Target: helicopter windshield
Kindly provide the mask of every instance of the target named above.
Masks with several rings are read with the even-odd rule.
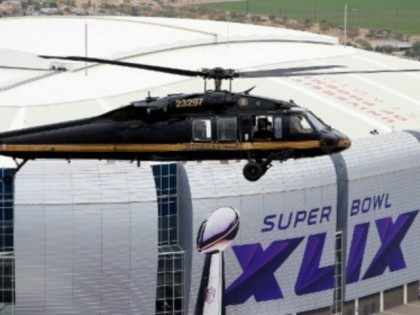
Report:
[[[316,130],[319,131],[320,131],[326,128],[327,126],[322,122],[315,116],[310,112],[307,112],[306,114],[308,119]]]
[[[306,134],[308,135],[313,133],[313,129],[307,118],[301,113],[297,113],[295,114],[290,116],[290,133],[293,135],[299,135]]]

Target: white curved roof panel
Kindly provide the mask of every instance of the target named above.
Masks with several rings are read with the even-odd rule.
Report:
[[[38,55],[84,55],[85,47],[84,35],[86,24],[88,29],[88,56],[107,58],[190,69],[219,66],[248,70],[284,67],[323,65],[342,65],[348,70],[375,70],[420,69],[420,63],[338,45],[337,40],[328,36],[286,29],[214,21],[140,17],[32,17],[1,19],[0,50],[7,51],[9,66],[21,59],[36,61]],[[145,97],[150,89],[155,96],[164,96],[169,93],[202,91],[204,83],[199,79],[104,65],[90,67],[86,76],[83,63],[71,62],[71,70],[63,72],[0,67],[0,130],[7,130],[79,118],[99,114],[114,108]],[[372,129],[377,129],[381,134],[401,129],[411,129],[420,127],[420,72],[406,73],[357,74],[279,78],[242,79],[234,81],[234,90],[240,91],[256,85],[253,94],[282,99],[293,99],[299,104],[312,110],[328,123],[353,138],[369,136]]]

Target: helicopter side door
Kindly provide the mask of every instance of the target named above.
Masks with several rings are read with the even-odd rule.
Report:
[[[226,116],[222,117],[202,118],[193,118],[191,126],[192,128],[192,137],[193,147],[198,149],[202,152],[197,152],[193,153],[194,158],[201,158],[223,160],[241,157],[241,154],[239,138],[239,127],[238,118],[234,116]]]
[[[232,116],[230,117],[218,117],[214,119],[210,118],[192,118],[192,138],[193,142],[210,142],[214,141],[221,142],[234,142],[238,141],[238,121],[237,117]],[[212,131],[216,130],[216,132]]]
[[[222,142],[236,142],[238,139],[238,121],[237,117],[219,117],[214,119],[210,118],[196,118],[192,119],[192,140],[195,142],[209,142],[213,141]],[[212,131],[216,130],[216,132]]]

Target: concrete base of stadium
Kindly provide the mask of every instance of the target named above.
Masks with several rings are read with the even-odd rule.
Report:
[[[390,315],[418,315],[420,312],[420,301],[416,301],[393,308],[387,310],[383,312],[377,313],[379,315],[379,314]]]
[[[343,305],[343,310],[340,314],[347,315],[360,315],[383,314],[395,315],[399,314],[404,315],[416,315],[420,314],[420,285],[419,280],[405,285],[363,297],[356,300],[347,301]],[[320,309],[298,313],[298,315],[326,315],[332,313],[330,308],[322,308]]]

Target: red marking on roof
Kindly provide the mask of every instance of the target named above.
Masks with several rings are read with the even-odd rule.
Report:
[[[326,95],[336,100],[340,101],[343,105],[358,109],[360,111],[368,114],[376,119],[389,123],[393,123],[397,120],[402,121],[407,121],[408,118],[392,110],[380,108],[379,103],[384,103],[383,100],[375,98],[375,100],[370,99],[367,93],[363,91],[360,91],[354,88],[345,88],[349,85],[336,83],[333,79],[329,78],[325,79],[308,77],[301,77],[299,78],[290,78],[295,82],[303,84],[314,89],[318,92]]]

